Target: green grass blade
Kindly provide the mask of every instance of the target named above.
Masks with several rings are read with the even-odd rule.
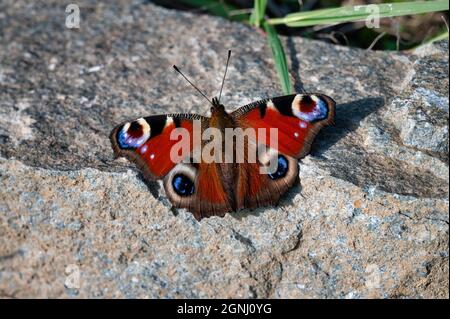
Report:
[[[438,41],[447,39],[448,41],[449,36],[449,32],[447,31],[444,32],[430,39],[426,42],[428,44]]]
[[[268,19],[268,23],[272,25],[283,24],[292,27],[301,27],[317,25],[331,24],[358,21],[362,21],[368,18],[372,18],[374,13],[371,9],[375,5],[360,5],[356,6],[347,6],[336,8],[315,10],[290,14],[283,18]],[[440,11],[445,11],[449,9],[449,0],[435,0],[433,1],[418,1],[380,4],[376,5],[379,10],[379,17],[382,18],[418,14]]]
[[[257,27],[260,27],[265,15],[266,8],[267,4],[267,0],[255,0],[254,3],[254,7],[251,15],[249,21],[250,24]]]
[[[441,32],[437,35],[425,41],[424,43],[413,48],[410,50],[414,50],[427,45],[434,43],[434,42],[447,39],[448,41],[449,37],[449,32],[450,31],[446,30],[442,32]]]
[[[268,24],[264,21],[262,23],[263,27],[267,34],[268,43],[271,49],[274,59],[275,65],[282,87],[284,94],[292,94],[292,89],[286,58],[282,44],[276,31],[274,27]]]

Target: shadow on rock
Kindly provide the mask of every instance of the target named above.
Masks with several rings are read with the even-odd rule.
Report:
[[[310,154],[316,157],[322,157],[322,154],[343,138],[348,134],[354,131],[359,127],[362,120],[379,109],[384,106],[385,102],[384,98],[378,97],[370,97],[347,103],[337,105],[336,108],[335,125],[324,128],[318,135],[315,142],[313,144]]]
[[[141,172],[138,172],[138,178],[146,185],[148,189],[155,199],[158,199],[159,197],[159,190],[160,186],[156,180],[155,181],[147,179],[144,176]]]
[[[287,44],[287,46],[289,50],[289,55],[291,62],[291,69],[294,70],[300,70],[300,63],[297,57],[294,41],[293,41],[292,37],[288,37]],[[295,93],[296,92],[303,92],[305,91],[303,82],[302,81],[299,72],[292,72],[292,74],[294,82],[293,84]]]

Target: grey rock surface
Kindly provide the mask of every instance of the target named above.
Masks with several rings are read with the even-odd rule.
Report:
[[[338,102],[336,124],[320,133],[311,152],[300,164],[300,183],[285,195],[279,206],[229,214],[223,218],[214,217],[197,222],[189,212],[172,209],[159,183],[144,183],[139,173],[127,161],[113,159],[107,135],[113,126],[125,120],[158,113],[187,112],[206,114],[210,107],[170,68],[173,63],[179,65],[210,95],[217,94],[228,48],[234,51],[222,100],[229,111],[254,100],[282,94],[265,36],[255,29],[219,18],[169,10],[139,2],[113,1],[107,3],[80,2],[81,16],[80,29],[65,28],[65,6],[58,1],[33,2],[9,0],[0,2],[0,297],[121,297],[180,298],[184,297],[301,298],[448,298],[449,183],[448,170],[448,41],[444,41],[410,53],[370,52],[295,38],[283,39],[294,82],[299,86],[300,80],[308,91],[319,91],[333,97]]]

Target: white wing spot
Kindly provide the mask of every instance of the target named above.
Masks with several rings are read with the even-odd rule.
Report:
[[[269,108],[273,110],[276,110],[277,112],[277,109],[273,103],[272,100],[269,100],[267,103],[267,108]]]

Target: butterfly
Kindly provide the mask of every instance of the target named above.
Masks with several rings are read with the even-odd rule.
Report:
[[[110,138],[115,157],[124,157],[136,164],[143,174],[144,178],[151,180],[162,180],[167,196],[175,208],[185,208],[192,213],[197,220],[212,216],[223,216],[229,212],[277,204],[281,196],[298,180],[299,166],[298,161],[308,154],[312,143],[318,133],[324,126],[334,123],[336,101],[326,95],[317,93],[313,94],[294,94],[265,99],[243,106],[232,112],[227,112],[220,100],[230,57],[229,52],[219,97],[211,100],[199,89],[175,66],[174,67],[211,105],[211,116],[178,113],[148,116],[121,123],[112,130]],[[254,129],[255,135],[244,136],[243,150],[238,148],[237,138],[225,138],[226,131]],[[174,160],[173,149],[181,143],[181,138],[173,138],[173,133],[181,130],[188,133],[181,146],[186,150],[183,155]],[[201,149],[211,143],[218,148],[214,158],[223,159],[216,161],[206,160]],[[219,141],[213,142],[209,139],[198,142],[194,140],[196,133],[201,135],[214,129]],[[250,152],[244,146],[255,145],[258,155],[256,160],[251,160]],[[261,167],[267,167],[269,162],[276,163],[273,170],[261,173]],[[236,154],[231,162],[223,161],[224,156],[232,152]],[[259,133],[267,130],[276,132],[276,138]],[[227,142],[232,148],[221,147]],[[241,161],[235,161],[239,154]],[[195,155],[198,160],[192,160]],[[259,151],[260,145],[264,147]]]

